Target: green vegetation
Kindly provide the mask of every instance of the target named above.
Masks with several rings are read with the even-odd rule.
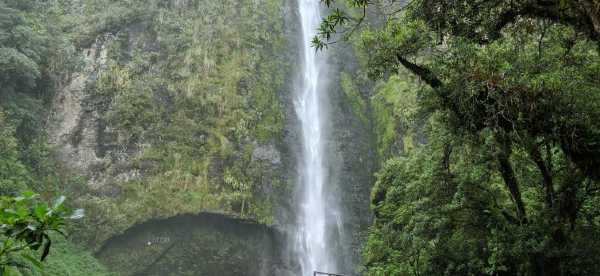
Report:
[[[64,275],[73,276],[105,276],[116,275],[112,273],[104,266],[88,251],[80,246],[74,244],[63,237],[58,235],[56,236],[51,236],[53,243],[51,253],[48,257],[40,274],[44,276]],[[31,276],[37,276],[35,273]]]
[[[140,222],[190,213],[213,212],[273,225],[278,203],[290,189],[279,150],[283,143],[285,110],[281,95],[288,88],[295,54],[284,25],[285,16],[292,16],[285,0],[180,0],[0,0],[0,221],[1,237],[0,267],[25,275],[110,275],[88,250],[97,250],[104,241]],[[322,51],[337,40],[349,40],[360,64],[342,60],[340,82],[345,103],[363,126],[372,127],[381,168],[370,198],[375,219],[363,249],[363,272],[368,275],[600,275],[600,69],[600,2],[594,0],[453,1],[449,0],[373,1],[365,0],[321,1],[332,8],[312,42]],[[75,108],[74,132],[56,138],[47,128],[61,99],[58,95],[68,95],[64,108]],[[224,235],[211,236],[212,228],[194,238],[212,247],[221,258],[230,250],[237,261],[246,257],[243,237],[217,248]],[[63,230],[68,207],[84,207],[88,215],[70,229],[71,239],[46,233],[50,230]],[[53,206],[43,204],[60,195],[76,199],[65,208],[61,200]],[[55,242],[42,272],[30,269],[47,256],[51,240]],[[156,250],[131,255],[143,258]],[[173,251],[184,256],[185,247]]]
[[[4,194],[13,194],[26,188],[26,183],[30,183],[30,179],[28,179],[29,173],[27,169],[18,158],[20,158],[17,141],[14,134],[14,127],[8,124],[3,113],[0,113],[0,151],[2,158],[0,161],[0,191]]]
[[[363,124],[368,124],[369,120],[367,116],[368,112],[367,105],[365,101],[362,97],[357,87],[352,79],[351,75],[345,72],[341,72],[341,87],[345,95],[354,114],[360,119]]]
[[[52,241],[50,233],[57,233],[64,234],[67,220],[72,219],[80,219],[83,215],[83,210],[78,210],[71,212],[64,204],[65,196],[60,197],[50,206],[44,202],[39,202],[37,198],[39,195],[29,192],[23,192],[22,195],[16,197],[10,196],[4,196],[0,197],[0,222],[2,233],[0,248],[0,275],[12,275],[23,269],[31,270],[34,269],[43,269],[43,262],[47,257],[50,252]],[[31,255],[39,253],[39,258]]]
[[[374,129],[377,139],[377,148],[380,159],[384,160],[396,153],[402,152],[403,150],[411,148],[414,140],[414,128],[417,123],[417,119],[416,95],[414,91],[419,88],[409,76],[401,75],[395,75],[384,81],[380,81],[373,89],[373,94],[370,100],[373,115],[374,125]]]
[[[58,25],[46,24],[46,20],[53,22],[49,15],[39,13],[45,7],[36,1],[0,1],[0,150],[1,154],[0,191],[4,194],[14,194],[27,188],[33,189],[45,195],[44,189],[53,188],[59,175],[51,175],[53,165],[47,161],[44,135],[40,131],[43,127],[43,115],[47,112],[44,105],[51,97],[51,82],[60,72],[46,70],[50,67],[68,67],[67,63],[71,62],[69,55],[53,50],[60,49],[65,51],[70,49],[57,29]],[[36,187],[35,183],[44,183],[50,181],[46,187]],[[63,63],[53,60],[60,55]]]
[[[413,146],[407,148],[386,162],[379,174],[372,196],[375,221],[364,249],[365,273],[371,275],[598,275],[599,196],[600,84],[597,77],[600,73],[599,40],[600,6],[597,1],[438,1],[393,1],[382,7],[369,1],[345,1],[360,11],[353,16],[336,9],[323,22],[319,36],[312,41],[319,50],[359,28],[362,47],[371,51],[367,63],[370,76],[386,84],[375,90],[372,103],[380,154],[384,159],[390,144],[412,142]],[[417,77],[419,82],[406,77],[405,71]],[[379,18],[370,21],[367,14],[378,14]],[[336,1],[322,1],[328,6]]]
[[[0,0],[0,194],[14,195],[26,190],[33,190],[46,200],[62,193],[77,200],[71,204],[87,209],[89,215],[73,228],[73,239],[97,249],[105,239],[139,222],[154,218],[206,211],[224,213],[272,224],[277,192],[284,189],[278,157],[256,156],[255,151],[264,146],[277,147],[282,143],[283,111],[279,93],[284,91],[290,68],[288,63],[291,59],[283,29],[283,1],[164,1],[118,0],[70,1]],[[93,166],[92,172],[78,171],[57,156],[63,145],[50,145],[49,141],[63,138],[49,136],[46,130],[55,94],[66,90],[79,75],[84,81],[85,97],[80,104],[85,112],[98,112],[101,129],[98,134],[98,146],[90,149],[101,157],[107,155],[102,164]],[[64,261],[51,258],[47,272],[51,275],[82,275],[94,270],[103,271],[92,256],[65,239],[58,254]],[[92,179],[81,175],[118,175],[124,170],[140,176],[108,183],[100,187],[87,185]],[[85,137],[85,126],[78,126],[78,133],[69,133],[69,147],[91,147],[77,144]],[[98,60],[91,72],[87,67],[90,59]],[[109,195],[99,190],[107,187],[118,192]],[[93,47],[98,47],[97,57],[88,56]],[[127,162],[125,169],[122,160],[128,153]]]
[[[121,194],[116,198],[88,195],[81,199],[81,204],[93,211],[85,224],[96,229],[89,241],[98,242],[135,224],[151,218],[206,211],[231,214],[244,218],[251,218],[266,224],[273,223],[273,202],[277,194],[265,194],[263,190],[266,180],[277,189],[282,189],[280,172],[267,160],[252,160],[256,148],[264,144],[280,145],[282,139],[283,117],[279,94],[289,73],[286,45],[287,41],[283,33],[282,2],[274,1],[194,1],[181,4],[165,4],[161,1],[146,1],[141,19],[132,25],[123,25],[104,43],[107,51],[106,69],[99,72],[98,80],[87,88],[94,97],[94,105],[104,116],[100,118],[111,131],[108,135],[116,138],[109,142],[120,145],[126,150],[140,152],[131,159],[132,170],[143,171],[143,177],[117,184]],[[106,174],[117,173],[121,165],[116,162],[109,162],[98,170]],[[139,4],[134,1],[127,5],[134,13]]]
[[[85,267],[95,267],[86,274],[102,270],[97,261],[87,253],[75,250],[63,236],[51,234],[56,231],[63,233],[69,227],[65,224],[69,218],[69,207],[64,206],[63,197],[50,206],[43,203],[62,194],[73,195],[81,189],[81,179],[62,169],[61,165],[52,158],[52,151],[46,140],[44,129],[45,117],[49,110],[48,105],[53,95],[55,85],[61,82],[64,74],[77,69],[79,64],[75,54],[75,49],[64,29],[67,25],[66,18],[61,15],[55,1],[1,0],[0,5],[0,195],[0,221],[2,231],[0,261],[1,275],[85,275],[65,272],[70,271],[86,271]],[[83,261],[70,263],[68,270],[58,264],[67,255],[73,256],[70,260],[79,259]],[[20,193],[27,190],[33,190],[41,196],[28,192]],[[84,260],[82,254],[88,254],[88,258]]]

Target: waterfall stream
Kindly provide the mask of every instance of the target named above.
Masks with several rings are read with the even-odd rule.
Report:
[[[326,194],[327,176],[324,166],[324,148],[325,134],[323,130],[323,122],[325,111],[321,99],[326,96],[324,81],[326,73],[325,53],[315,51],[310,42],[311,38],[315,35],[321,19],[320,14],[320,0],[298,0],[301,21],[303,58],[302,69],[302,82],[296,96],[295,109],[301,123],[302,137],[302,154],[300,159],[299,180],[300,201],[296,233],[296,245],[303,276],[313,275],[314,271],[333,272],[337,270],[335,259],[330,250],[335,242],[328,239],[331,229],[328,217],[339,222],[337,209],[327,198]]]

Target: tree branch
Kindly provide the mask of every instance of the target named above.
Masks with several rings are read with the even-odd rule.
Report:
[[[418,76],[426,83],[433,88],[439,88],[443,86],[442,81],[438,79],[436,75],[427,68],[421,66],[411,62],[399,54],[397,54],[397,58],[400,63],[407,69],[413,73]]]
[[[499,167],[501,175],[507,187],[516,206],[517,210],[517,217],[522,223],[526,223],[526,212],[523,201],[521,196],[519,187],[517,179],[516,179],[512,165],[509,159],[511,150],[511,146],[510,141],[506,135],[507,134],[500,134],[495,137],[498,141],[501,148],[497,154],[497,158],[500,166]]]
[[[554,192],[553,179],[551,173],[541,155],[538,145],[534,145],[530,151],[530,155],[534,162],[537,166],[543,178],[543,185],[545,193],[545,198],[547,207],[552,208],[554,199]]]

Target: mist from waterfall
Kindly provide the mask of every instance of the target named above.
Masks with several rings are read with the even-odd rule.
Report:
[[[315,51],[310,41],[315,34],[321,20],[319,0],[298,0],[301,22],[302,35],[301,39],[303,56],[301,85],[297,92],[295,103],[295,110],[300,120],[302,133],[302,152],[299,169],[299,185],[300,201],[296,233],[296,249],[298,253],[303,276],[313,275],[313,271],[333,272],[337,271],[335,259],[330,250],[336,242],[327,240],[340,218],[336,206],[328,200],[325,191],[326,180],[328,176],[324,167],[324,143],[326,134],[323,130],[325,113],[321,99],[327,95],[324,86],[326,71],[325,53]],[[334,220],[333,224],[328,221]]]

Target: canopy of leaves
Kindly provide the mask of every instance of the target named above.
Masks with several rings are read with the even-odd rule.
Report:
[[[600,273],[595,260],[599,228],[597,212],[592,210],[598,203],[600,157],[600,63],[598,31],[598,6],[596,1],[369,1],[361,10],[372,9],[380,23],[365,27],[361,35],[362,47],[369,50],[368,68],[373,78],[385,78],[403,68],[420,78],[423,88],[417,91],[417,106],[426,113],[435,114],[435,129],[426,134],[428,143],[388,164],[381,173],[373,198],[377,221],[372,230],[365,254],[367,271],[374,275],[482,275],[591,275]],[[356,28],[364,19],[348,17],[343,23],[336,22],[316,39],[326,43],[339,34]]]

